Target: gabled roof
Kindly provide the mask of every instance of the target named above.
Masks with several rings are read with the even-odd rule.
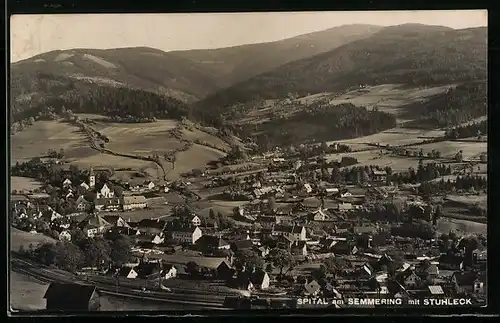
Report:
[[[249,249],[254,247],[253,242],[250,240],[240,240],[238,241],[234,241],[231,245],[237,249]]]
[[[199,238],[196,242],[197,245],[201,245],[209,247],[220,247],[229,245],[229,243],[224,240],[220,237],[208,235],[203,235],[203,236]]]
[[[142,220],[138,222],[137,226],[139,227],[137,228],[154,228],[163,230],[165,228],[166,224],[167,223],[163,220],[157,219],[142,219]]]
[[[297,226],[299,225],[293,226],[278,225],[274,227],[274,231],[277,232],[282,232],[298,234],[301,233],[304,227],[302,226]]]
[[[471,271],[469,272],[455,272],[453,275],[456,281],[459,286],[468,286],[473,285],[473,284],[477,277],[477,273]]]
[[[305,285],[304,287],[305,291],[311,294],[315,293],[321,289],[321,287],[317,281],[314,280],[306,284]]]
[[[103,219],[103,217],[96,215],[91,214],[86,218],[82,221],[80,222],[79,226],[80,228],[89,227],[107,227],[112,226],[110,223]]]
[[[64,283],[51,283],[48,288],[44,296],[45,299],[49,299],[53,300],[58,303],[66,305],[72,305],[78,307],[88,303],[94,293],[94,292],[98,292],[95,286],[89,285],[72,284]]]
[[[441,286],[437,285],[430,285],[432,286],[428,286],[429,292],[433,295],[444,295],[444,292]]]
[[[135,204],[139,204],[146,203],[147,201],[145,197],[141,195],[137,196],[135,195],[131,195],[133,196],[123,196],[123,204],[126,205]]]

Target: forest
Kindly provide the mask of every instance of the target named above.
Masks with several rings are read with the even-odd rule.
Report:
[[[141,122],[146,118],[170,118],[179,119],[187,114],[188,109],[186,104],[173,98],[141,90],[120,87],[104,86],[54,75],[40,73],[34,81],[37,85],[36,89],[51,94],[39,97],[34,93],[29,100],[19,100],[12,102],[12,121],[17,121],[34,117],[41,117],[49,110],[54,111],[57,115],[65,108],[77,113],[93,113],[122,118],[128,122],[134,121]]]
[[[487,82],[482,81],[466,83],[448,90],[445,94],[436,96],[425,102],[419,102],[407,107],[407,111],[419,114],[418,120],[412,122],[420,125],[424,124],[433,127],[452,127],[479,117],[487,115]]]
[[[456,139],[474,137],[480,137],[487,134],[487,130],[488,122],[487,120],[482,120],[482,121],[469,124],[452,128],[446,131],[445,136],[448,139]]]
[[[267,122],[258,124],[246,124],[235,131],[240,137],[254,137],[260,150],[267,151],[272,147],[278,146],[346,139],[369,135],[375,133],[392,128],[396,126],[396,118],[392,115],[383,112],[375,111],[370,111],[363,107],[358,107],[348,103],[331,107],[326,109],[306,110],[300,111],[290,117],[271,120]]]

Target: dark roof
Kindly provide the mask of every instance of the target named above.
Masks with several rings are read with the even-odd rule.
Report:
[[[201,236],[196,242],[197,245],[202,245],[208,247],[220,247],[229,245],[229,243],[224,240],[221,237],[206,235]]]
[[[112,224],[115,224],[121,217],[117,215],[105,215],[107,216],[103,216],[103,219],[108,222]]]
[[[303,226],[297,226],[299,225],[293,226],[277,225],[276,227],[275,225],[274,231],[280,232],[295,233],[301,233]]]
[[[100,198],[95,200],[95,205],[119,205],[120,203],[120,202],[119,198],[114,197],[112,198]]]
[[[125,277],[129,275],[129,274],[133,269],[134,268],[126,267],[122,267],[119,269],[118,276],[123,277]]]
[[[155,263],[141,262],[138,266],[133,269],[139,274],[139,275],[143,277],[159,273],[160,271],[160,267],[158,263]]]
[[[239,241],[235,241],[232,243],[232,247],[236,249],[250,249],[254,246],[252,241],[250,240],[241,240]]]
[[[163,230],[166,224],[167,223],[163,220],[157,219],[156,220],[150,219],[144,219],[140,221],[139,221],[137,225],[140,228],[154,228]]]
[[[473,285],[474,281],[476,280],[478,276],[476,272],[455,272],[453,275],[456,281],[459,286],[468,286]]]
[[[72,307],[77,308],[87,307],[90,300],[95,291],[98,293],[95,286],[91,285],[84,285],[64,283],[51,283],[48,288],[44,296],[45,299],[54,301],[59,304],[64,308]]]
[[[312,293],[316,292],[321,289],[321,287],[317,281],[314,280],[306,284],[305,285],[304,287],[307,292],[312,294]]]

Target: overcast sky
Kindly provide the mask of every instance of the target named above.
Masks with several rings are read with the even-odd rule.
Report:
[[[487,25],[487,10],[475,10],[473,11],[430,11],[328,12],[246,13],[147,14],[91,14],[43,15],[16,15],[11,17],[11,62],[22,60],[44,52],[76,48],[95,48],[100,49],[143,46],[156,48],[166,51],[192,49],[217,48],[245,44],[274,41],[346,24],[370,24],[387,26],[408,23],[417,23],[446,26],[457,29]]]

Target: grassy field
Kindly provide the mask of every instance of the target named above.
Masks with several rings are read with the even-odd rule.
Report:
[[[31,243],[35,246],[40,243],[46,242],[50,242],[54,243],[57,241],[51,238],[39,233],[34,234],[27,232],[22,231],[18,229],[11,227],[10,230],[10,251],[18,251],[21,245],[22,245],[27,249]]]
[[[221,152],[198,144],[194,144],[191,148],[186,151],[181,152],[177,154],[176,162],[174,169],[168,169],[167,176],[168,180],[174,180],[179,178],[181,174],[189,171],[195,168],[203,169],[204,167],[209,161],[217,160],[225,155]]]
[[[225,149],[229,149],[229,146],[221,139],[217,137],[202,131],[195,129],[190,130],[186,129],[183,129],[182,134],[183,132],[183,138],[184,138],[191,141],[200,140],[200,141],[205,142],[216,147],[219,147]]]
[[[487,206],[487,196],[486,194],[482,194],[480,195],[448,195],[447,198],[450,202],[451,201],[463,204],[467,206],[478,205],[482,206],[486,208]]]
[[[425,99],[438,94],[443,93],[453,85],[425,88],[405,88],[396,84],[385,84],[383,85],[368,87],[361,90],[355,90],[334,98],[330,100],[330,104],[338,105],[344,103],[350,103],[357,106],[363,106],[369,108],[377,107],[381,111],[394,114],[398,117],[402,116],[406,112],[404,107],[410,104],[423,101]],[[410,120],[404,119],[400,119],[399,122],[405,122]]]
[[[42,184],[39,182],[31,178],[14,176],[11,176],[10,179],[11,191],[15,190],[19,192],[20,191],[28,191],[33,190],[40,187]]]
[[[436,130],[424,130],[399,127],[380,132],[372,135],[360,137],[352,139],[328,142],[329,145],[333,143],[341,143],[351,145],[353,150],[357,150],[363,148],[363,145],[370,144],[390,145],[393,146],[403,145],[421,142],[426,139],[444,135],[444,131]]]
[[[390,154],[386,154],[380,155],[380,150],[372,150],[370,151],[355,152],[349,153],[333,154],[327,155],[327,161],[336,160],[340,161],[342,157],[347,156],[357,158],[358,162],[357,166],[373,165],[377,165],[381,167],[389,166],[395,171],[401,172],[402,171],[407,171],[409,167],[418,167],[419,158],[410,157],[404,157],[394,156]],[[433,160],[423,160],[424,164],[428,163],[433,162]]]
[[[441,142],[427,144],[424,144],[412,147],[409,150],[419,151],[421,148],[425,154],[433,150],[433,149],[441,151],[441,156],[447,158],[451,158],[455,156],[458,151],[462,150],[464,160],[474,159],[478,159],[478,155],[483,152],[487,152],[487,142],[477,142],[473,143],[469,142],[451,141],[445,141]]]
[[[20,162],[36,157],[46,156],[49,149],[58,150],[63,148],[66,156],[70,159],[85,157],[95,155],[95,151],[89,148],[85,136],[80,132],[78,128],[66,123],[58,121],[36,121],[38,122],[21,132],[14,134],[11,138],[11,163]]]
[[[448,234],[451,230],[462,233],[467,234],[472,234],[476,233],[481,234],[487,234],[487,225],[485,224],[471,221],[455,219],[447,218],[440,218],[437,223],[437,231],[440,233],[444,233]]]

